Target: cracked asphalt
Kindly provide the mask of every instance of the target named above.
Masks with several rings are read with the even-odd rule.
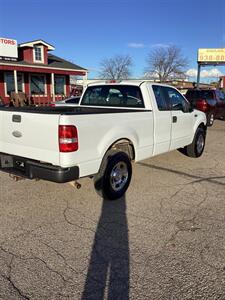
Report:
[[[214,126],[208,130],[207,141],[204,155],[198,159],[188,158],[176,151],[144,161],[134,166],[132,183],[125,197],[115,202],[104,201],[95,193],[92,181],[88,179],[81,179],[82,188],[78,191],[69,184],[60,185],[43,181],[22,181],[14,183],[7,174],[0,173],[0,299],[14,300],[19,299],[91,299],[95,300],[110,299],[225,299],[225,121],[216,121]]]

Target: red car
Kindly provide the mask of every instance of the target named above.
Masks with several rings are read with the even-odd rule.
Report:
[[[225,118],[225,95],[221,90],[215,89],[190,89],[192,90],[188,90],[185,96],[192,105],[193,107],[206,113],[207,117],[207,124],[208,126],[212,126],[215,119],[218,119]]]

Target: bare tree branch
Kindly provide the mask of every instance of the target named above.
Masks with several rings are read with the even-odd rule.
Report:
[[[99,77],[103,79],[116,79],[114,80],[126,79],[130,77],[131,73],[130,69],[132,65],[132,58],[128,55],[122,56],[124,55],[117,55],[111,58],[105,59],[100,63],[101,68],[101,72],[99,73]]]
[[[175,78],[185,77],[185,69],[188,65],[188,62],[186,58],[182,56],[181,49],[173,45],[166,48],[164,47],[159,47],[155,49],[148,55],[147,60],[146,77],[158,77],[161,83],[170,79]]]

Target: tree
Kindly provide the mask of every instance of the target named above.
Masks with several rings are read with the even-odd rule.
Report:
[[[99,64],[101,65],[101,70],[99,74],[99,77],[103,79],[118,80],[123,79],[127,79],[131,75],[131,71],[130,71],[132,64],[132,58],[128,55],[116,55],[114,57],[102,60],[103,61]]]
[[[158,47],[149,54],[147,58],[147,66],[145,76],[148,78],[157,78],[161,82],[168,81],[166,80],[177,78],[184,78],[186,77],[185,73],[185,69],[188,65],[188,60],[181,54],[181,49],[173,45],[168,47]]]

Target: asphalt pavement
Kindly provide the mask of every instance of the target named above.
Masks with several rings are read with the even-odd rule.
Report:
[[[99,300],[104,299],[182,299],[225,299],[225,121],[216,121],[213,127],[208,129],[206,148],[203,157],[196,159],[189,158],[176,151],[158,156],[134,165],[132,182],[126,196],[116,201],[102,200],[94,190],[92,179],[81,179],[82,188],[78,190],[68,184],[58,184],[42,181],[37,182],[28,180],[16,182],[12,181],[7,174],[0,173],[0,299],[8,300],[23,299],[83,299]]]

